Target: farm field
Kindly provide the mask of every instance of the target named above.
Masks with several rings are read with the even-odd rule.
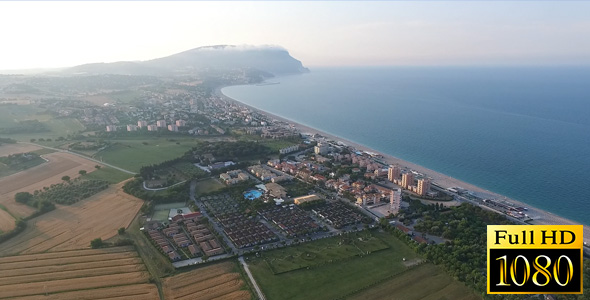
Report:
[[[388,245],[389,249],[374,252],[368,255],[330,262],[315,266],[275,275],[264,260],[264,256],[273,255],[275,250],[264,252],[262,259],[252,256],[248,257],[249,268],[268,299],[336,299],[347,295],[363,287],[367,286],[388,276],[397,275],[408,268],[403,264],[403,259],[412,260],[418,258],[416,253],[393,235],[383,232],[372,232],[372,234]],[[305,243],[312,246],[316,243],[326,243],[321,240]]]
[[[43,187],[62,182],[62,177],[66,175],[73,179],[79,176],[78,171],[83,169],[91,173],[94,169],[95,163],[80,157],[65,153],[51,153],[43,156],[48,162],[15,174],[5,177],[0,178],[0,205],[2,205],[13,215],[19,217],[27,217],[36,210],[28,206],[15,202],[14,195],[18,192],[32,192],[35,190],[42,189]],[[14,228],[14,219],[8,214],[0,212],[1,216],[0,226],[0,230],[6,231]]]
[[[167,300],[185,299],[198,300],[220,299],[247,300],[251,299],[251,295],[237,270],[237,266],[235,262],[224,262],[211,265],[167,278],[165,278],[163,283],[164,297]]]
[[[1,146],[0,147],[0,157],[18,153],[23,153],[36,151],[41,149],[43,148],[34,145],[24,144],[5,144]]]
[[[471,290],[461,283],[454,280],[441,269],[431,264],[427,263],[416,267],[363,291],[344,299],[351,300],[380,299],[402,299],[411,300],[416,299],[430,300],[443,299],[466,300],[477,300],[481,298],[474,294]]]
[[[96,194],[85,200],[69,206],[58,206],[55,210],[28,221],[28,226],[26,230],[15,237],[4,243],[0,244],[0,253],[13,255],[18,253],[22,254],[44,252],[50,252],[85,248],[89,247],[91,240],[99,237],[105,240],[117,234],[117,228],[127,227],[136,215],[142,205],[143,201],[123,192],[121,188],[123,183],[119,184],[111,186],[105,190]]]
[[[0,257],[0,299],[144,299],[159,299],[158,292],[156,286],[148,283],[149,275],[139,257],[132,247],[116,247],[114,248],[79,250],[4,257]]]

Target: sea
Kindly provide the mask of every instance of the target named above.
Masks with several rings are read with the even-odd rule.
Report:
[[[267,79],[267,84],[232,86],[221,89],[225,95],[257,108],[326,132],[453,177],[491,191],[584,224],[590,225],[590,67],[382,67],[314,68],[308,73]]]

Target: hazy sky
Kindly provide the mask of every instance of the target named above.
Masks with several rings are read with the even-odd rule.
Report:
[[[341,1],[319,2],[209,2],[199,1],[167,2],[121,2],[117,1],[65,2],[0,2],[0,69],[7,69],[69,66],[92,62],[108,62],[124,60],[143,60],[165,56],[200,46],[220,44],[254,45],[269,44],[282,46],[308,66],[370,65],[559,64],[590,64],[590,2],[539,2],[535,1],[507,2],[492,1],[456,2],[384,2],[361,2]]]

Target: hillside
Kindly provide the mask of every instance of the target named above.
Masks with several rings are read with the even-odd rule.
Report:
[[[273,46],[244,46],[220,45],[214,46],[200,47],[165,57],[144,61],[129,61],[109,63],[96,63],[80,65],[64,70],[64,73],[73,74],[114,74],[137,75],[165,75],[195,73],[207,70],[249,69],[276,75],[303,73],[309,71],[300,61],[294,58],[284,48]]]

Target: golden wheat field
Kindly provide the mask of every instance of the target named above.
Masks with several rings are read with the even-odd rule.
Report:
[[[149,275],[137,254],[132,247],[116,247],[107,249],[64,251],[59,252],[0,257],[0,299],[130,299],[159,299],[158,292],[156,286],[148,283]]]
[[[0,178],[0,204],[7,208],[13,215],[20,217],[25,217],[30,215],[35,212],[35,209],[26,205],[18,203],[14,200],[14,195],[19,192],[32,192],[57,183],[63,182],[62,177],[67,176],[73,179],[79,176],[79,171],[84,170],[89,173],[95,170],[96,163],[91,161],[71,154],[55,152],[43,156],[48,162],[40,165],[12,175]],[[6,216],[0,215],[5,221],[0,223],[0,226],[5,226],[8,220],[10,229],[5,230],[0,227],[0,230],[6,231],[14,228],[14,220],[11,216],[9,221]]]
[[[42,215],[29,221],[27,229],[15,237],[4,243],[0,244],[0,254],[5,255],[23,254],[69,250],[88,248],[91,240],[98,238],[107,239],[117,234],[117,228],[127,227],[139,210],[143,201],[125,193],[121,189],[123,183],[111,186],[103,191],[84,200],[69,206],[58,206],[55,210]]]
[[[240,275],[233,270],[234,265],[230,261],[201,268],[165,279],[163,285],[165,300],[185,299],[206,300],[216,299],[239,300],[247,300],[252,298],[248,291],[244,290],[245,284]]]

